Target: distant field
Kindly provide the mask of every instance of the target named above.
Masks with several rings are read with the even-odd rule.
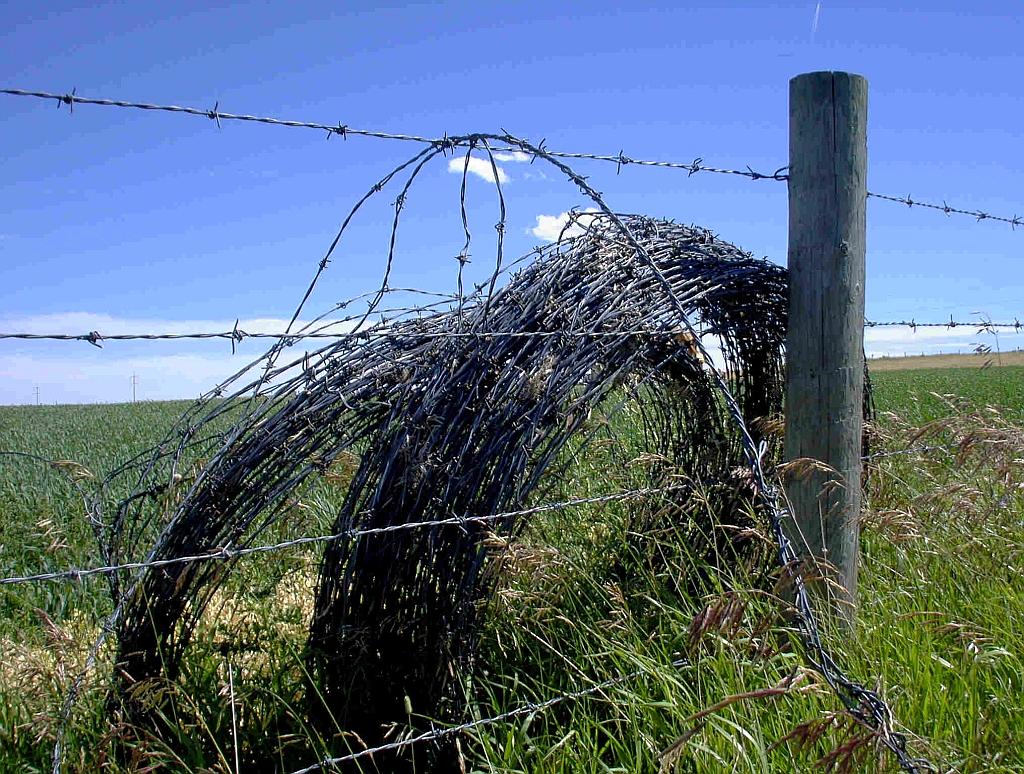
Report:
[[[881,412],[896,412],[903,420],[912,424],[920,424],[950,415],[991,405],[999,408],[1007,418],[1019,421],[1024,420],[1024,365],[1007,365],[983,369],[956,367],[904,370],[877,369],[875,364],[881,361],[869,361],[876,407]]]
[[[1024,351],[1010,351],[999,354],[946,354],[917,356],[872,358],[867,362],[871,371],[889,371],[958,368],[970,368],[979,369],[991,362],[991,367],[1008,366],[1024,366]]]

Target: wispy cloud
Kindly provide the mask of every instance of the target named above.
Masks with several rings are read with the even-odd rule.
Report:
[[[510,178],[503,168],[496,165],[492,166],[490,160],[474,156],[470,156],[468,160],[468,168],[466,157],[457,157],[449,160],[448,167],[448,172],[462,175],[464,168],[470,173],[490,183],[495,183],[495,170],[497,170],[497,182],[502,183],[508,182]],[[498,153],[494,155],[497,161]]]
[[[816,5],[813,17],[811,32],[811,40],[814,41],[817,33],[819,23],[822,4],[819,0]]]
[[[536,225],[529,230],[534,236],[548,242],[552,242],[562,238],[570,238],[583,233],[594,219],[587,214],[599,212],[596,208],[588,208],[577,214],[575,221],[572,226],[566,228],[571,216],[568,211],[555,215],[536,215]]]

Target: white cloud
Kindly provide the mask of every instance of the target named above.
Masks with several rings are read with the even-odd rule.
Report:
[[[492,166],[490,160],[473,156],[469,156],[468,165],[465,157],[450,158],[447,171],[461,175],[465,168],[470,173],[488,182],[495,183],[494,170],[497,169],[497,182],[506,183],[510,178],[501,166]]]
[[[598,213],[597,208],[588,208],[577,214],[572,226],[566,228],[571,216],[569,212],[563,212],[558,215],[536,215],[537,224],[529,231],[536,237],[548,242],[556,241],[560,238],[570,238],[582,234],[595,219],[587,213]]]
[[[496,161],[521,163],[530,161],[532,157],[528,154],[520,151],[513,151],[511,152],[496,152],[492,154]]]

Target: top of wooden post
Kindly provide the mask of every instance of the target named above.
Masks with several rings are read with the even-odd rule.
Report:
[[[829,79],[838,77],[861,80],[866,82],[866,78],[861,75],[844,71],[811,71],[813,72],[804,73],[797,75],[790,79],[790,84],[794,84],[797,81],[808,79]]]

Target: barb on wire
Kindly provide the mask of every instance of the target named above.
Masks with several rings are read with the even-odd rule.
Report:
[[[948,205],[944,200],[941,205],[931,202],[915,200],[909,195],[902,197],[871,192],[867,192],[868,197],[906,205],[908,208],[919,207],[943,212],[948,216],[952,214],[968,216],[979,222],[987,220],[1008,223],[1014,231],[1017,226],[1024,224],[1024,218],[1014,215],[1009,217],[997,215],[978,210],[969,210]]]

